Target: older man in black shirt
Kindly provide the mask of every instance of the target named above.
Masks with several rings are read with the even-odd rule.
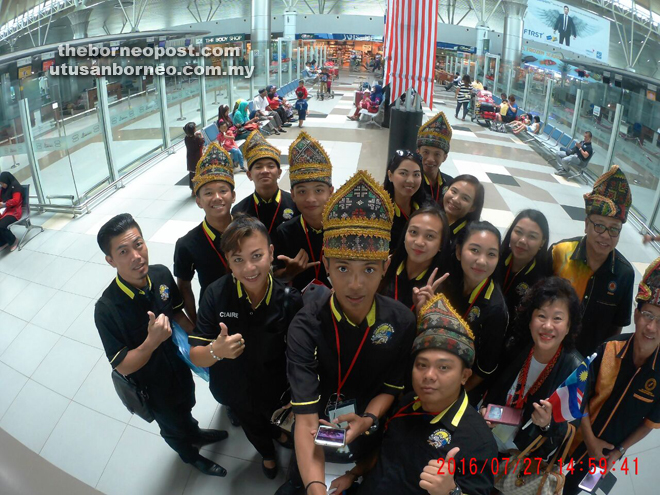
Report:
[[[97,239],[108,263],[117,269],[117,275],[98,301],[95,308],[95,321],[108,359],[114,370],[130,379],[148,396],[147,404],[160,428],[161,435],[172,449],[176,451],[184,462],[191,464],[206,475],[226,476],[226,469],[199,455],[198,446],[227,439],[227,432],[218,430],[201,430],[190,412],[195,403],[195,388],[190,370],[178,355],[178,350],[172,339],[172,322],[178,323],[186,332],[192,331],[192,324],[182,311],[183,301],[169,269],[161,265],[149,266],[147,246],[138,225],[130,214],[121,214],[111,219],[100,229]]]

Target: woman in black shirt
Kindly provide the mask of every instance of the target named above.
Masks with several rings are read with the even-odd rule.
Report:
[[[483,209],[485,195],[483,186],[476,177],[468,174],[456,176],[449,186],[442,199],[442,207],[447,216],[450,227],[450,240],[453,242],[469,222],[479,220]]]

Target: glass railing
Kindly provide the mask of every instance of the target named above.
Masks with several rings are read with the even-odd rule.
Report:
[[[0,171],[10,170],[21,183],[32,185],[31,196],[39,198],[35,205],[65,207],[77,212],[99,192],[117,183],[129,173],[169,147],[181,142],[184,136],[183,126],[190,121],[201,127],[203,113],[207,124],[217,119],[219,105],[228,104],[231,110],[238,99],[252,100],[261,85],[247,77],[236,75],[204,76],[86,77],[64,76],[56,77],[40,72],[21,80],[11,80],[0,96]],[[271,85],[284,86],[297,79],[299,41],[283,40],[274,44],[276,65],[269,77]],[[219,61],[226,68],[230,65],[249,65],[254,56],[243,52],[240,57]],[[180,66],[200,63],[199,59],[187,57],[166,62]],[[273,58],[259,57],[262,61],[262,82]],[[117,57],[114,62],[125,66],[146,63]],[[13,73],[7,68],[0,68],[0,79],[9,80],[4,73]],[[73,61],[56,59],[57,64]],[[208,59],[204,63],[214,63]]]

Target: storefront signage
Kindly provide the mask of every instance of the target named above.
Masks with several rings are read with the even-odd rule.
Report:
[[[205,45],[226,43],[241,42],[245,41],[245,34],[241,33],[239,34],[225,35],[221,35],[202,38]]]
[[[476,47],[471,47],[473,46],[454,44],[456,43],[436,42],[436,48],[441,49],[460,52],[467,53],[476,54]]]
[[[351,41],[358,41],[381,42],[383,41],[383,36],[379,36],[362,34],[353,34],[331,33],[301,33],[296,35],[296,39],[303,40],[328,40]]]

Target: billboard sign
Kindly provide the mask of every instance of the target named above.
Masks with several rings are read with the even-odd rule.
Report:
[[[524,29],[523,38],[553,46],[606,63],[608,62],[608,56],[610,36],[610,21],[587,11],[570,6],[556,0],[528,0],[528,7],[524,21]]]

